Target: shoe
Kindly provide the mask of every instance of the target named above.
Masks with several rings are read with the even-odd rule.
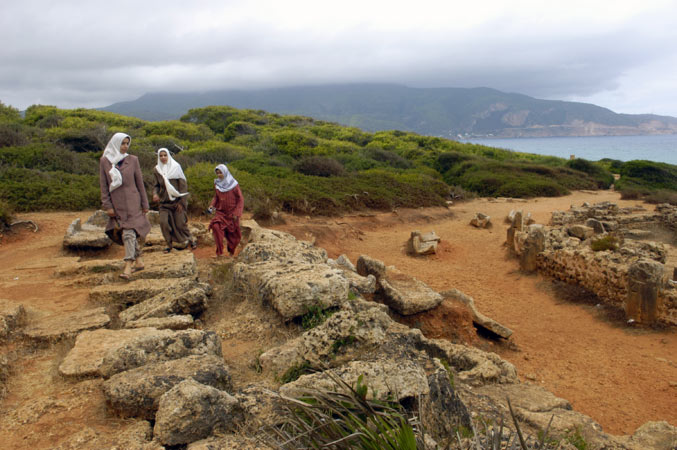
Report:
[[[142,267],[134,267],[132,270],[132,272],[136,272],[143,271],[145,268],[145,266],[140,266]]]
[[[190,243],[190,246],[192,250],[197,249],[198,246],[197,241],[194,241]]]
[[[170,247],[168,247],[164,249],[163,252],[166,253],[170,253],[172,250],[172,248]]]

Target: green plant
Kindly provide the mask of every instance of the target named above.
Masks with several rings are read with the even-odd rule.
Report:
[[[451,368],[451,367],[449,363],[445,358],[441,358],[440,361],[443,366],[447,372],[448,374],[450,384],[452,388],[455,388],[455,383],[454,372]]]
[[[332,344],[330,350],[330,354],[335,357],[343,348],[351,345],[357,341],[356,337],[352,335],[348,335],[350,336],[340,338],[335,340]]]
[[[293,365],[287,369],[284,374],[280,378],[280,383],[285,384],[297,380],[300,376],[305,374],[312,373],[313,371],[310,364],[307,360],[303,360],[303,361]]]
[[[591,242],[591,249],[596,252],[609,250],[616,251],[619,247],[621,243],[621,238],[614,234],[608,234],[592,241]]]
[[[579,450],[585,450],[589,447],[585,439],[581,433],[580,427],[575,427],[575,428],[566,432],[564,439],[575,447]]]
[[[424,448],[420,425],[417,418],[408,412],[398,402],[379,401],[367,399],[368,386],[362,383],[362,375],[358,379],[356,386],[351,386],[330,371],[326,372],[339,387],[332,391],[309,390],[297,399],[281,396],[286,405],[281,425],[266,428],[264,438],[271,447],[283,449],[314,448],[381,450],[415,450]]]
[[[308,311],[301,317],[301,325],[304,330],[308,330],[315,327],[320,325],[337,310],[334,308],[325,309],[317,305],[312,306],[308,307]]]

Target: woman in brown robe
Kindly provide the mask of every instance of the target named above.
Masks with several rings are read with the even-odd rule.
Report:
[[[127,153],[131,140],[130,136],[123,133],[116,133],[109,141],[100,160],[100,184],[102,207],[110,217],[105,232],[111,232],[117,225],[122,228],[122,240],[125,250],[125,265],[120,277],[128,280],[132,272],[143,270],[144,266],[139,240],[143,240],[150,230],[151,226],[146,217],[149,206],[138,158]]]
[[[165,147],[157,151],[158,160],[155,170],[155,184],[153,192],[153,201],[159,203],[159,217],[161,230],[167,245],[164,251],[170,253],[174,244],[178,244],[180,249],[185,249],[189,244],[194,250],[198,244],[189,231],[187,224],[187,181],[180,164],[173,159],[169,151]]]
[[[214,196],[210,204],[209,211],[215,213],[215,217],[210,222],[209,227],[212,231],[216,245],[216,257],[223,256],[223,240],[226,240],[228,253],[234,257],[238,254],[238,245],[241,239],[241,231],[239,221],[242,214],[244,205],[243,196],[238,183],[232,176],[227,168],[223,163],[216,167],[215,172],[218,177],[214,180],[215,186],[215,191]]]

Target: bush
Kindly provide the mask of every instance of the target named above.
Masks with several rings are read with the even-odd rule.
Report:
[[[10,205],[4,200],[0,199],[0,230],[7,229],[13,220],[13,211]]]
[[[620,238],[614,234],[609,234],[594,240],[591,243],[591,249],[596,252],[609,250],[616,251],[622,243],[622,238]]]
[[[304,158],[296,164],[296,170],[305,175],[325,177],[335,176],[339,176],[344,173],[344,169],[340,162],[334,159],[320,156],[314,156],[312,157]]]
[[[28,143],[28,138],[23,132],[23,128],[21,124],[15,123],[0,123],[0,148],[4,147],[15,146],[19,146],[24,145]]]

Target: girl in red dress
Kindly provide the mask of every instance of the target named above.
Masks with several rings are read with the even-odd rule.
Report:
[[[225,164],[220,164],[214,169],[217,177],[214,181],[215,189],[214,196],[210,204],[209,211],[215,213],[215,217],[210,221],[209,228],[213,234],[216,245],[216,257],[223,256],[223,240],[226,240],[228,253],[232,256],[237,256],[236,250],[241,239],[241,231],[239,221],[242,214],[244,205],[243,196],[238,183],[231,174]]]

